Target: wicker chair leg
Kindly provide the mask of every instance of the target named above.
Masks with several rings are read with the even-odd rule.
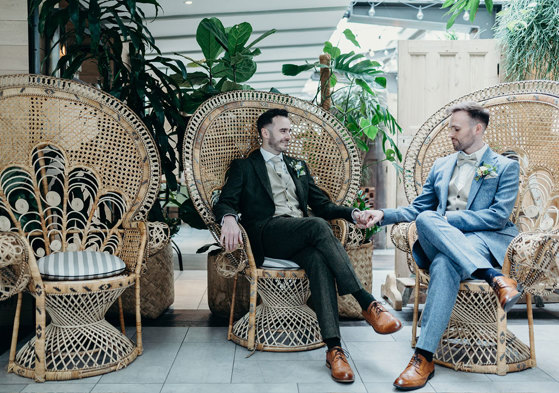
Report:
[[[414,290],[414,302],[413,317],[412,328],[411,347],[415,349],[417,338],[418,315],[419,302],[420,284],[419,273],[416,268],[416,274]]]
[[[507,366],[506,356],[507,328],[507,317],[502,307],[496,304],[496,308],[497,338],[497,342],[496,367],[498,375],[506,375],[508,367]]]
[[[45,295],[44,290],[41,284],[38,284],[36,290],[36,295],[35,299],[36,305],[36,321],[35,332],[36,336],[35,347],[35,357],[34,380],[37,382],[44,382],[46,377],[46,361],[45,342],[46,320]]]
[[[234,314],[236,299],[236,291],[237,287],[238,273],[236,273],[234,277],[232,296],[231,304],[230,309],[229,323],[228,328],[227,338],[230,342],[232,339],[233,324],[234,318]]]
[[[17,301],[16,310],[14,318],[13,330],[12,334],[12,338],[10,350],[8,367],[7,371],[8,373],[12,372],[15,360],[18,335],[19,331],[22,301],[23,294],[19,291]]]
[[[255,327],[256,319],[256,311],[257,295],[258,281],[257,272],[253,270],[250,285],[250,295],[249,316],[249,320],[248,343],[247,348],[250,352],[255,350],[255,345],[256,325]]]
[[[126,335],[125,326],[123,311],[122,297],[119,297],[118,300],[119,316],[119,320],[122,334]]]
[[[531,366],[536,367],[537,365],[535,349],[534,330],[533,316],[532,303],[532,296],[530,293],[526,293],[526,299],[527,314],[529,333],[529,342],[530,348]]]
[[[138,353],[140,356],[143,352],[142,330],[141,325],[141,314],[140,303],[141,305],[140,296],[140,278],[137,274],[136,279],[135,287],[136,303],[136,342]]]

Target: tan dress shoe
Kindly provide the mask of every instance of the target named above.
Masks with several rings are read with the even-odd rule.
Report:
[[[504,309],[505,313],[509,311],[519,299],[521,295],[517,288],[517,282],[512,278],[507,277],[503,276],[499,276],[494,278],[491,284],[492,289],[494,290],[497,296],[501,306]]]
[[[406,391],[418,389],[424,387],[429,379],[431,379],[434,375],[434,361],[428,362],[423,355],[415,353],[412,357],[407,367],[406,368],[395,381],[393,385],[400,390]]]
[[[346,357],[344,350],[340,347],[336,346],[326,352],[326,366],[331,369],[331,373],[332,379],[337,382],[344,383],[350,383],[354,382],[354,375],[350,365]]]
[[[369,323],[378,334],[390,334],[395,332],[401,329],[402,325],[399,319],[390,314],[378,301],[373,301],[369,306],[367,310],[361,312],[367,322]]]

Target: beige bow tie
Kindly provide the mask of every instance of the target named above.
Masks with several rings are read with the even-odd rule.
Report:
[[[468,155],[462,152],[460,152],[458,156],[457,162],[456,164],[459,168],[460,166],[468,164],[474,166],[477,164],[477,157],[474,155],[476,154]]]

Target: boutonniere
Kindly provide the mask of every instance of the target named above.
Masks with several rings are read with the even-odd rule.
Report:
[[[481,179],[486,179],[493,178],[497,176],[497,167],[492,165],[481,162],[481,163],[477,169],[476,168],[476,173],[475,180],[478,181]]]
[[[300,161],[292,161],[291,160],[290,165],[294,170],[296,174],[297,178],[306,175],[306,174],[303,163]]]

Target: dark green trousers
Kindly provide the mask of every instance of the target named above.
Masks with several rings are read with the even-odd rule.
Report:
[[[342,245],[334,235],[329,225],[324,219],[316,217],[309,217],[299,218],[281,216],[272,218],[264,228],[261,237],[264,253],[267,257],[292,260],[305,270],[309,279],[313,303],[323,339],[340,337],[338,308],[336,286],[340,295],[345,295],[358,291],[362,286]]]

